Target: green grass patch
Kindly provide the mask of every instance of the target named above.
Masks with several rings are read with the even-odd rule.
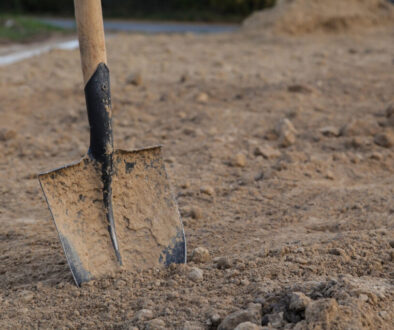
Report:
[[[56,27],[51,25],[37,20],[38,19],[23,16],[5,15],[0,15],[0,42],[4,43],[11,42],[28,42],[42,40],[51,36],[55,34],[64,34],[68,32],[62,28]]]

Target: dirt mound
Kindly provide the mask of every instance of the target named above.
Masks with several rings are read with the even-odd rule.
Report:
[[[254,13],[254,14],[245,20],[243,28],[247,31],[252,32],[259,32],[263,31],[290,34],[302,34],[316,31],[331,32],[329,33],[365,28],[390,24],[394,23],[394,6],[386,0],[333,0],[329,1],[325,0],[279,0],[277,5],[273,9]]]

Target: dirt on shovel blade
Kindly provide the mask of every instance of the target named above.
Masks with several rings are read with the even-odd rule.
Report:
[[[116,231],[123,263],[121,268],[118,264],[111,241],[102,196],[103,187],[100,164],[86,156],[80,162],[39,176],[41,184],[47,200],[69,264],[75,280],[77,284],[111,275],[122,268],[131,271],[151,268],[160,265],[168,265],[173,262],[185,263],[185,244],[183,230],[178,210],[169,187],[160,148],[156,147],[132,152],[116,150],[113,155],[114,171],[112,178],[113,201],[112,205],[114,213]]]

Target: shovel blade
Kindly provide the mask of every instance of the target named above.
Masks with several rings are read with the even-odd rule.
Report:
[[[121,268],[133,271],[163,265],[186,262],[186,243],[182,224],[177,206],[168,182],[160,147],[130,151],[116,150],[113,154],[112,202],[116,233],[123,265],[119,266],[110,237],[103,201],[101,170],[100,164],[86,156],[81,161],[38,176],[60,238],[71,271],[78,286],[84,282],[110,275]]]

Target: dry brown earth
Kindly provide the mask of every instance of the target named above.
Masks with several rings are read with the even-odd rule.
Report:
[[[36,177],[37,173],[77,160],[87,151],[88,127],[84,104],[78,51],[56,51],[2,68],[0,76],[0,222],[0,328],[58,328],[161,329],[196,329],[233,328],[240,322],[249,321],[283,329],[393,329],[394,223],[394,165],[392,113],[394,77],[394,29],[383,27],[361,33],[270,37],[240,33],[204,36],[188,35],[119,35],[108,40],[109,61],[112,77],[115,140],[118,148],[129,149],[158,144],[164,144],[166,164],[184,221],[190,259],[194,247],[205,247],[194,254],[196,259],[187,265],[119,275],[90,283],[78,289],[74,284]],[[127,83],[137,71],[140,77],[138,84]]]

